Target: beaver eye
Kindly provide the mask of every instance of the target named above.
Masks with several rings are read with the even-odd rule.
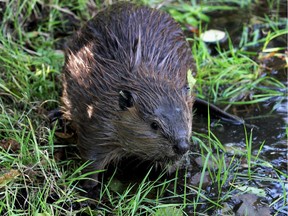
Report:
[[[153,130],[158,130],[159,128],[158,124],[156,122],[152,122],[151,125],[150,125]]]

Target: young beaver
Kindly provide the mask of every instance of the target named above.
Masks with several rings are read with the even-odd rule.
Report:
[[[72,121],[78,136],[78,148],[83,159],[93,161],[87,171],[104,169],[110,162],[117,161],[123,157],[136,156],[141,159],[164,164],[176,161],[189,149],[192,125],[192,109],[194,98],[189,87],[187,79],[187,71],[193,69],[193,61],[190,48],[179,25],[167,14],[154,9],[125,2],[113,5],[98,14],[76,33],[68,46],[63,75],[63,94],[62,99],[64,117]],[[97,174],[92,176],[96,182],[90,181],[86,186],[93,186],[97,184]]]

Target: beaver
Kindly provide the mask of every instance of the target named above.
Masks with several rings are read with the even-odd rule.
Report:
[[[131,3],[121,2],[110,6],[97,14],[76,33],[68,43],[63,71],[62,111],[65,118],[70,120],[75,128],[78,139],[77,146],[83,160],[92,162],[85,172],[105,169],[109,163],[131,156],[136,156],[142,160],[163,164],[170,164],[178,160],[191,147],[192,115],[192,109],[194,101],[194,95],[187,78],[187,71],[194,70],[195,66],[190,47],[179,24],[174,21],[167,13]],[[90,177],[95,180],[85,184],[88,188],[97,185],[98,174],[94,174]]]

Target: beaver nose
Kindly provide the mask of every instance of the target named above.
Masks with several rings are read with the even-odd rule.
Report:
[[[174,148],[174,151],[178,154],[182,154],[186,153],[189,149],[190,145],[189,141],[185,139],[181,139],[177,141],[176,142],[176,143],[173,148]]]

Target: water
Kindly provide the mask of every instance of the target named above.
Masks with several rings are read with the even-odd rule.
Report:
[[[249,136],[252,132],[253,145],[252,146],[252,152],[254,156],[258,154],[260,148],[262,148],[259,157],[262,161],[270,163],[273,167],[261,166],[261,161],[254,171],[264,178],[270,177],[276,179],[281,179],[283,182],[271,181],[263,181],[256,179],[253,184],[260,188],[264,188],[267,193],[267,199],[270,204],[273,203],[272,207],[272,213],[276,213],[282,207],[281,211],[277,215],[286,215],[288,211],[287,207],[283,209],[287,204],[287,198],[285,204],[283,200],[277,202],[277,198],[285,196],[284,188],[288,189],[288,184],[285,175],[287,176],[287,158],[288,154],[287,135],[288,116],[287,118],[288,102],[287,96],[278,96],[264,102],[252,105],[231,106],[227,111],[243,118],[247,124],[254,127],[246,127]],[[238,44],[240,40],[241,33],[244,25],[253,23],[253,19],[257,16],[255,15],[264,17],[264,13],[271,17],[275,14],[275,10],[268,10],[266,5],[260,5],[245,13],[240,10],[237,12],[225,14],[225,12],[212,14],[214,18],[207,28],[223,29],[227,30],[232,39],[233,43]],[[246,149],[244,126],[225,124],[215,124],[215,126],[211,125],[211,130],[225,147],[228,149],[232,147],[244,152]],[[267,69],[263,74],[268,74],[287,86],[287,68],[285,68],[286,60],[271,56],[273,57],[265,59],[260,63],[264,64]],[[207,133],[207,119],[196,117],[193,127],[197,131]],[[269,47],[288,46],[284,36],[277,38],[270,43]],[[286,7],[282,5],[278,12],[281,16],[286,16],[283,10],[287,10],[287,2]],[[258,44],[253,47],[249,47],[250,50],[256,51],[261,48],[261,44]],[[286,92],[286,89],[276,89],[280,92]],[[250,25],[254,30],[259,26],[255,25]],[[286,3],[282,0],[281,4]],[[275,172],[276,169],[280,172]],[[253,14],[254,10],[256,14]]]

